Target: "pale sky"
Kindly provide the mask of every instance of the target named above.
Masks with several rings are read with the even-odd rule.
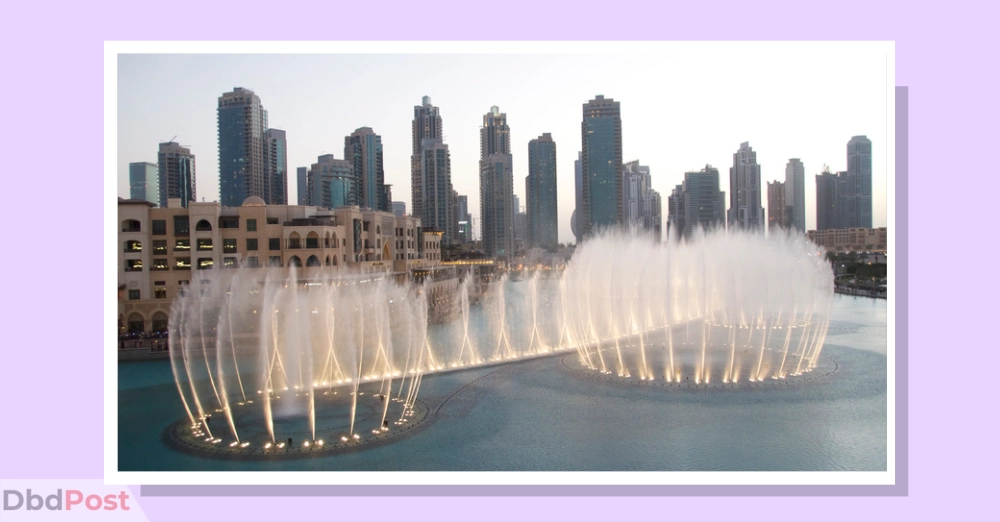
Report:
[[[833,172],[846,170],[846,144],[853,135],[866,135],[873,143],[873,227],[886,226],[887,160],[893,128],[886,125],[893,84],[891,49],[884,44],[793,43],[789,44],[735,43],[710,45],[678,44],[653,51],[586,54],[121,54],[118,59],[117,110],[117,194],[128,198],[128,162],[156,162],[157,145],[174,137],[196,156],[198,201],[218,201],[217,98],[237,86],[254,90],[268,113],[270,127],[287,131],[290,204],[297,202],[296,170],[329,153],[342,160],[344,137],[360,127],[369,126],[383,138],[385,182],[392,185],[392,198],[411,207],[409,165],[413,109],[426,94],[439,109],[451,155],[453,187],[469,199],[470,212],[479,226],[479,130],[484,116],[494,104],[507,115],[511,132],[515,191],[524,207],[528,141],[548,132],[556,142],[560,242],[574,242],[569,220],[575,205],[574,164],[581,146],[582,105],[600,93],[621,103],[624,161],[638,160],[650,168],[653,188],[662,195],[664,222],[667,217],[666,198],[687,172],[711,165],[720,170],[720,188],[729,196],[728,172],[740,143],[749,142],[762,169],[762,206],[767,210],[766,181],[783,180],[788,158],[801,158],[806,168],[806,229],[815,229],[815,176],[827,164]],[[412,52],[405,44],[387,44],[390,52]]]

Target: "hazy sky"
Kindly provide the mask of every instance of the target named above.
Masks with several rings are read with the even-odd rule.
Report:
[[[458,193],[469,196],[470,213],[479,225],[479,132],[483,116],[495,104],[506,114],[511,131],[515,192],[524,206],[528,141],[549,131],[557,145],[559,241],[573,242],[569,219],[575,207],[574,162],[581,147],[582,105],[599,93],[622,103],[623,161],[636,160],[650,167],[653,187],[663,197],[663,218],[667,217],[666,198],[687,171],[701,170],[707,163],[720,170],[720,187],[729,195],[728,177],[734,154],[744,140],[754,149],[762,169],[762,206],[766,209],[766,181],[783,180],[788,158],[801,158],[806,170],[806,227],[815,228],[815,177],[826,163],[833,172],[846,170],[846,144],[853,135],[866,135],[873,143],[873,227],[886,226],[887,150],[887,108],[891,106],[891,73],[885,44],[770,44],[736,43],[711,46],[677,45],[653,52],[604,54],[121,54],[118,59],[117,156],[117,195],[128,198],[128,162],[156,162],[157,145],[174,137],[196,155],[198,201],[218,201],[217,98],[237,86],[253,90],[261,99],[272,127],[287,131],[290,204],[297,202],[296,169],[316,162],[317,156],[330,153],[342,160],[344,136],[366,125],[382,137],[386,183],[392,184],[392,197],[411,208],[409,165],[413,108],[425,94],[440,108],[445,137],[451,153],[453,184]],[[405,45],[396,45],[397,52],[410,52]]]

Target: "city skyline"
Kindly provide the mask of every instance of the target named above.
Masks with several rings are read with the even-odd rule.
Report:
[[[886,226],[886,97],[885,53],[865,51],[855,43],[838,53],[823,45],[810,63],[795,59],[795,54],[764,56],[752,63],[724,63],[725,52],[622,55],[620,60],[597,62],[594,55],[491,54],[487,66],[480,55],[382,55],[120,55],[118,62],[118,196],[128,197],[127,164],[152,160],[156,145],[173,137],[199,159],[198,197],[207,201],[219,200],[214,101],[238,85],[254,91],[268,110],[269,127],[287,131],[288,170],[310,166],[324,152],[339,156],[344,137],[359,127],[370,127],[383,138],[386,184],[393,186],[392,200],[414,204],[406,181],[413,108],[429,95],[449,124],[443,137],[451,153],[453,187],[460,195],[473,196],[479,191],[477,145],[484,107],[502,106],[510,121],[514,179],[523,179],[528,173],[528,141],[547,132],[559,145],[559,179],[559,242],[574,242],[569,220],[576,206],[572,166],[580,149],[580,107],[600,94],[621,103],[623,163],[640,158],[652,171],[652,189],[667,195],[686,173],[706,165],[731,166],[732,150],[749,141],[759,159],[762,183],[782,180],[789,158],[801,158],[805,170],[806,229],[816,229],[815,178],[826,164],[834,171],[847,170],[846,144],[852,136],[865,135],[872,141],[873,226]],[[702,74],[713,64],[723,63],[766,79],[794,64],[795,80],[729,89],[724,81]],[[332,67],[342,80],[322,88],[322,82],[282,83],[281,78]],[[204,74],[182,85],[170,81],[170,71],[182,66],[204,69]],[[650,77],[681,77],[683,82],[631,82],[624,71],[642,70]],[[499,79],[488,86],[474,81],[488,70]],[[469,200],[469,210],[479,230],[479,201]],[[296,201],[297,184],[288,180],[288,201]],[[526,202],[525,186],[515,182],[513,192]],[[573,83],[566,83],[566,71],[576,71]],[[405,76],[413,82],[390,82],[384,80]],[[719,188],[730,193],[727,182]]]

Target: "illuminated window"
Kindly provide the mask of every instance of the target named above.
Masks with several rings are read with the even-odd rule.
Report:
[[[209,258],[199,258],[198,263],[198,269],[212,269],[214,265],[213,259]]]
[[[213,243],[211,238],[199,238],[197,241],[197,251],[211,251],[213,248]]]
[[[167,252],[166,240],[153,240],[152,245],[152,250],[153,254],[161,255],[165,255]]]
[[[167,259],[163,258],[154,258],[152,261],[152,265],[151,270],[168,270],[168,264]]]
[[[237,253],[237,240],[234,238],[230,239],[223,239],[223,253]]]
[[[190,240],[186,239],[176,239],[175,244],[174,251],[190,251]]]
[[[191,265],[191,261],[189,257],[181,257],[176,259],[175,266],[175,270],[190,270]]]

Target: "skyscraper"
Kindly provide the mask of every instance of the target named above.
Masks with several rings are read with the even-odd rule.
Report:
[[[357,188],[358,194],[356,199],[360,207],[386,211],[390,211],[390,197],[385,184],[383,164],[383,150],[381,137],[368,127],[363,127],[356,130],[350,135],[345,138],[345,160],[353,162],[355,175],[358,179]]]
[[[847,160],[848,166],[846,178],[846,189],[842,194],[838,194],[838,204],[841,208],[841,222],[837,228],[872,228],[872,143],[866,136],[853,136],[847,146]]]
[[[471,216],[468,211],[468,195],[457,195],[457,210],[459,218],[458,225],[458,240],[462,243],[468,243],[472,241],[472,235],[471,231],[472,221]]]
[[[670,197],[668,205],[669,212],[668,227],[669,234],[679,238],[690,238],[699,228],[709,231],[725,227],[725,192],[720,191],[720,175],[716,168],[707,165],[702,171],[686,172],[682,184],[676,186]]]
[[[297,197],[298,205],[309,205],[308,184],[308,167],[297,167]]]
[[[288,189],[287,144],[284,130],[274,129],[267,129],[266,134],[268,168],[265,178],[266,193],[264,199],[267,204],[284,205],[288,203]]]
[[[526,238],[528,247],[555,247],[558,243],[558,214],[556,144],[549,133],[545,133],[529,142],[529,172],[526,178],[527,220]]]
[[[785,211],[788,228],[796,230],[801,233],[805,233],[806,229],[805,224],[805,198],[804,175],[804,166],[799,158],[791,158],[786,166],[786,172],[784,185],[785,189]]]
[[[406,206],[405,202],[397,201],[392,201],[392,208],[393,214],[397,217],[404,217],[406,214]]]
[[[175,142],[159,143],[158,159],[159,197],[159,204],[160,208],[166,208],[168,199],[176,198],[180,199],[183,207],[187,208],[189,202],[196,201],[196,180],[195,157],[188,148],[182,146]]]
[[[430,96],[423,96],[422,105],[414,107],[414,118],[412,124],[411,184],[412,206],[412,215],[420,218],[424,228],[434,228],[443,232],[443,243],[451,243],[455,236],[455,231],[451,230],[453,213],[450,207],[452,187],[450,165],[450,154],[447,146],[443,141],[443,126],[438,107],[432,105]]]
[[[828,167],[824,165],[824,169],[822,173],[816,176],[816,227],[818,231],[839,228],[838,221],[837,206],[838,200],[837,195],[838,175],[831,173]]]
[[[761,204],[761,189],[760,168],[756,160],[756,154],[749,145],[748,142],[744,142],[733,156],[734,160],[733,166],[730,170],[730,206],[728,214],[728,229],[737,229],[746,231],[755,230],[764,231],[764,210]]]
[[[660,194],[652,189],[650,172],[648,166],[641,166],[637,160],[625,163],[623,171],[624,195],[623,207],[625,214],[624,224],[630,229],[643,231],[653,236],[658,242],[662,236],[662,206]]]
[[[619,226],[623,221],[622,146],[622,128],[620,114],[620,103],[598,94],[594,99],[583,105],[583,120],[581,126],[582,142],[583,214],[577,216],[577,223],[580,234],[585,238],[598,229]]]
[[[490,257],[507,257],[514,254],[515,225],[514,221],[517,210],[514,206],[512,163],[512,155],[510,151],[510,133],[505,114],[500,112],[496,105],[483,118],[483,125],[480,131],[480,146],[481,152],[480,167],[481,224],[484,253]]]
[[[427,138],[422,141],[419,159],[420,177],[420,197],[414,196],[413,204],[414,208],[413,215],[420,217],[423,228],[437,229],[443,233],[442,241],[449,243],[453,242],[454,232],[451,228],[452,222],[452,211],[451,207],[452,195],[450,153],[447,145],[440,140]]]
[[[582,241],[582,232],[580,222],[583,211],[583,189],[582,152],[578,152],[578,159],[574,162],[575,178],[575,206],[571,218],[571,230],[574,235],[577,245]]]
[[[145,162],[137,162],[133,163],[129,163],[129,176],[130,198],[145,200],[155,204],[159,204],[160,198],[159,189],[158,168],[156,164]]]
[[[269,199],[271,188],[269,172],[271,167],[269,159],[271,144],[267,134],[268,127],[267,112],[263,108],[259,97],[251,91],[237,86],[232,92],[225,93],[218,98],[217,119],[218,130],[220,195],[222,207],[239,207],[248,196],[259,196],[268,204],[274,204]]]
[[[308,204],[328,208],[335,208],[352,205],[356,205],[357,192],[356,187],[356,177],[353,171],[353,162],[346,160],[336,160],[332,154],[327,154],[318,157],[317,163],[313,164],[307,174],[307,180]]]
[[[786,191],[785,183],[778,181],[773,182],[767,182],[768,215],[767,216],[768,230],[775,232],[788,228],[788,217],[786,213],[786,201],[785,197]]]

